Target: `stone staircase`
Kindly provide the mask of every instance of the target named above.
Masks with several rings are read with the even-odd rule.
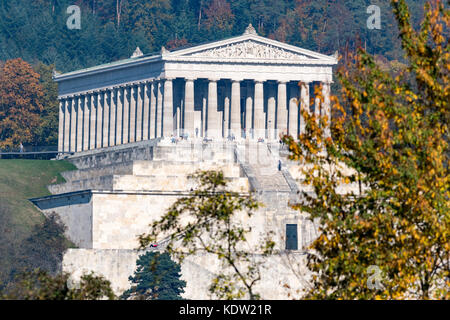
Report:
[[[61,173],[67,183],[49,186],[53,195],[31,200],[46,213],[56,212],[67,227],[67,236],[80,248],[68,250],[64,255],[63,271],[79,275],[79,270],[90,270],[107,278],[119,293],[129,286],[128,278],[133,272],[138,253],[134,249],[138,247],[137,239],[138,235],[148,232],[148,226],[164,213],[177,198],[187,195],[195,186],[187,176],[198,170],[222,170],[231,190],[245,194],[251,191],[258,202],[263,203],[250,218],[241,216],[243,224],[252,228],[246,243],[256,247],[266,235],[273,233],[272,237],[281,251],[284,247],[286,224],[298,224],[299,251],[294,254],[303,255],[306,246],[317,234],[314,224],[307,221],[305,215],[290,207],[299,197],[296,181],[288,170],[288,161],[275,150],[276,146],[264,143],[254,143],[250,146],[243,142],[219,142],[209,143],[184,141],[175,145],[165,141],[150,141],[103,150],[94,150],[68,158],[79,170]],[[210,282],[210,277],[221,272],[221,265],[205,256],[197,256],[182,265],[182,272],[190,277],[196,285],[207,288]],[[273,287],[273,277],[283,272],[283,262],[277,254],[270,258],[270,272],[264,272],[268,286]],[[158,246],[147,250],[160,252],[167,247],[168,238],[158,241]],[[199,297],[193,289],[189,297]],[[279,171],[280,160],[282,165]]]
[[[198,170],[214,170],[221,169],[227,177],[234,181],[238,189],[242,189],[243,182],[238,180],[248,179],[250,190],[259,194],[276,193],[288,193],[292,199],[298,192],[298,182],[293,178],[283,157],[275,145],[254,142],[236,143],[219,142],[215,143],[197,143],[187,142],[172,144],[165,141],[150,141],[146,143],[138,143],[131,145],[127,148],[123,146],[116,147],[95,152],[87,152],[67,159],[77,166],[79,170],[63,172],[66,183],[47,186],[52,194],[59,194],[91,189],[102,190],[165,190],[173,187],[178,190],[180,186],[185,186],[190,190],[193,186],[186,181],[186,172],[192,173]],[[268,197],[267,202],[273,201]]]
[[[116,147],[112,150],[107,149],[87,152],[66,159],[78,166],[78,170],[62,172],[62,176],[66,179],[65,183],[48,186],[49,191],[54,195],[86,190],[125,191],[165,191],[186,192],[196,187],[192,180],[187,177],[198,170],[222,170],[228,182],[231,189],[241,192],[248,192],[248,180],[243,176],[242,169],[235,161],[231,144],[208,144],[184,142],[186,143],[173,144],[162,141],[150,141],[146,144],[142,143],[131,145],[128,149],[124,146]]]
[[[251,178],[251,183],[255,192],[284,192],[288,193],[294,191],[288,182],[283,171],[278,168],[280,159],[277,154],[272,153],[267,144],[259,143],[258,144],[237,145],[235,151],[236,157],[241,166],[249,179]],[[244,151],[244,146],[248,151]]]

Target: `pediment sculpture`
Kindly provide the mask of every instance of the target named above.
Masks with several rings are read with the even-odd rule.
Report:
[[[253,41],[246,41],[235,44],[232,44],[221,47],[210,49],[195,53],[190,56],[195,57],[225,58],[243,58],[266,59],[275,59],[298,60],[308,59],[308,57],[270,45],[260,43]]]

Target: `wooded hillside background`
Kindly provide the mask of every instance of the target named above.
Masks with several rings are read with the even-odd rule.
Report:
[[[66,72],[89,67],[130,57],[138,45],[144,54],[158,53],[163,45],[170,50],[242,34],[250,22],[260,35],[298,46],[330,55],[338,50],[344,59],[359,46],[366,48],[387,70],[403,69],[403,55],[398,35],[398,29],[388,0],[168,0],[0,0],[0,149],[7,150],[17,149],[21,143],[27,146],[53,146],[57,144],[58,113],[57,86],[52,79],[52,71]],[[422,17],[425,0],[408,0],[413,23],[418,27]],[[380,6],[381,29],[369,29],[366,22],[371,15],[367,10],[370,5]],[[72,12],[67,10],[70,5],[78,5],[81,12],[81,29],[69,29],[67,23]]]
[[[42,62],[47,65],[54,65],[58,71],[65,72],[129,57],[138,45],[145,54],[160,51],[162,45],[169,49],[216,40],[241,34],[251,22],[260,35],[327,54],[354,48],[358,43],[366,47],[369,53],[382,55],[389,60],[400,60],[402,56],[396,25],[389,2],[384,0],[114,0],[1,0],[0,5],[0,61],[19,57],[32,64]],[[65,24],[70,15],[66,13],[67,7],[74,4],[81,7],[81,30],[69,30]],[[378,5],[381,9],[381,30],[369,30],[366,23],[368,16],[367,9],[368,5]],[[413,21],[417,24],[423,15],[424,0],[408,1]]]

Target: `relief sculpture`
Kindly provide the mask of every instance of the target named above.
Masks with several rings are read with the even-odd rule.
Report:
[[[198,52],[192,55],[194,57],[228,58],[242,58],[265,59],[275,59],[298,60],[308,59],[307,57],[302,55],[269,45],[261,44],[254,41],[246,41],[221,47]]]

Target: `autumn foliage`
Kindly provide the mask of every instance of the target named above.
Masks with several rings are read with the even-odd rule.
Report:
[[[442,1],[433,1],[424,8],[426,13],[419,32],[412,29],[408,9],[404,0],[392,0],[391,4],[399,26],[400,36],[408,67],[406,74],[393,74],[379,67],[373,57],[361,48],[338,73],[342,88],[340,97],[332,97],[332,138],[326,138],[324,129],[331,121],[327,115],[316,118],[302,108],[302,114],[306,121],[306,132],[300,135],[298,143],[290,137],[284,137],[291,152],[291,158],[308,165],[304,168],[305,184],[312,186],[315,195],[304,193],[303,200],[296,207],[320,222],[320,236],[310,247],[308,266],[313,274],[308,298],[347,299],[410,299],[449,298],[450,234],[450,190],[448,130],[450,111],[449,58],[448,35],[450,16]],[[379,285],[373,287],[373,267],[380,269]],[[355,184],[354,190],[345,193],[337,191],[339,186]]]
[[[40,124],[40,114],[43,110],[43,106],[41,100],[44,95],[42,87],[39,82],[40,75],[35,72],[29,64],[19,58],[17,59],[9,60],[0,66],[0,148],[10,147],[16,147],[22,143],[33,143],[36,138],[36,133]]]
[[[222,31],[226,30],[230,30],[233,26],[233,22],[234,16],[231,10],[230,5],[226,0],[212,0],[209,5],[205,10],[206,19],[205,21],[205,25],[208,30],[214,28]]]

